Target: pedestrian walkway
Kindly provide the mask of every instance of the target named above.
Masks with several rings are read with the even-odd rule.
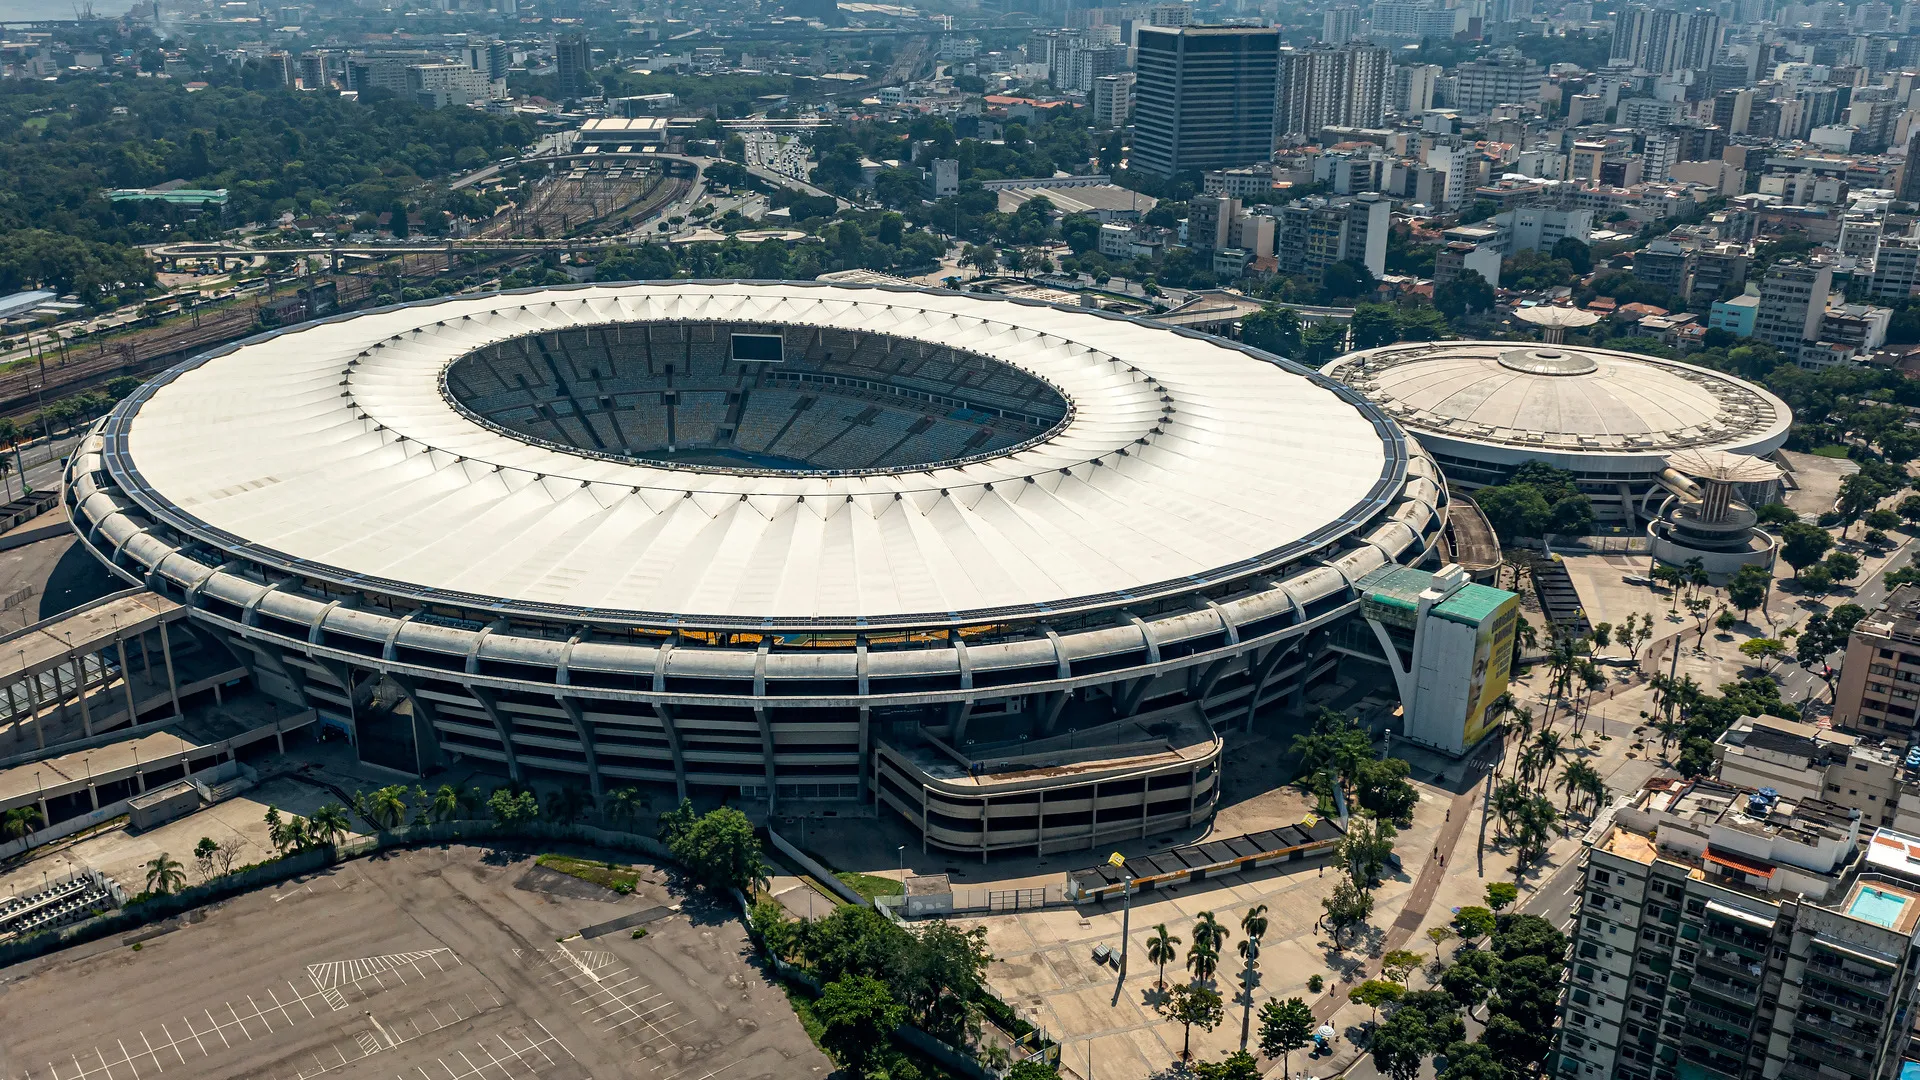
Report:
[[[1482,781],[1472,785],[1451,800],[1447,820],[1441,830],[1437,847],[1442,859],[1429,858],[1422,870],[1401,912],[1388,929],[1381,954],[1403,948],[1423,924],[1446,872],[1442,860],[1450,857],[1467,823],[1474,802],[1479,796]],[[1355,984],[1380,974],[1380,958],[1376,957],[1369,960],[1356,976],[1333,986],[1312,1005],[1316,1023],[1325,1023],[1342,1007],[1349,1003],[1345,994]]]

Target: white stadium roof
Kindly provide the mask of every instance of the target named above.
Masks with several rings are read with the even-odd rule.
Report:
[[[107,465],[148,512],[214,545],[299,572],[391,592],[543,612],[572,609],[788,621],[901,620],[910,615],[1111,606],[1272,566],[1363,525],[1400,491],[1408,450],[1394,428],[1343,388],[1212,339],[1093,313],[947,293],[804,283],[721,282],[563,288],[445,300],[315,323],[190,362],[130,398],[107,429]],[[624,324],[701,320],[858,330],[945,345],[988,356],[1048,381],[1072,406],[1064,423],[1035,442],[980,459],[902,470],[830,475],[677,467],[568,452],[479,422],[444,396],[443,370],[483,345],[540,333]]]

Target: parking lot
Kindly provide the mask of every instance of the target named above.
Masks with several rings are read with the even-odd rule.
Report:
[[[650,871],[631,896],[621,896],[535,866],[529,854],[456,846],[356,860],[326,872],[189,914],[178,926],[163,924],[0,971],[0,1080],[136,1080],[164,1075],[294,1080],[337,1075],[406,1080],[579,1080],[621,1077],[672,1080],[826,1077],[832,1065],[809,1041],[779,989],[752,966],[745,930],[723,908],[670,889],[666,871]]]

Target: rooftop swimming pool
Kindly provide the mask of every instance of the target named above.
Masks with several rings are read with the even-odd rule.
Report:
[[[1911,901],[1905,896],[1864,885],[1858,889],[1848,910],[1849,915],[1892,929],[1896,926],[1904,910]]]

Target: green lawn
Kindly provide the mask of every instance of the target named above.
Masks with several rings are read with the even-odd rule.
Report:
[[[607,862],[599,862],[554,854],[544,854],[537,857],[537,864],[623,894],[632,893],[637,884],[640,875],[634,868]]]
[[[881,896],[896,896],[905,894],[902,882],[889,878],[855,872],[839,872],[835,875],[840,881],[870,901]]]
[[[1838,459],[1845,459],[1849,457],[1849,448],[1843,445],[1829,445],[1813,449],[1811,453],[1816,456]]]

